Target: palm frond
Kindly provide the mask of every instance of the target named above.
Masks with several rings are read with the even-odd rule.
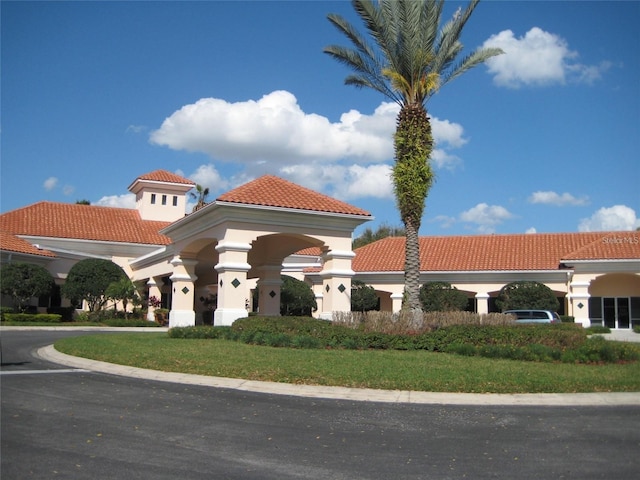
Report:
[[[500,48],[485,48],[483,49],[478,49],[465,57],[442,78],[442,86],[474,67],[483,63],[490,58],[504,53]]]

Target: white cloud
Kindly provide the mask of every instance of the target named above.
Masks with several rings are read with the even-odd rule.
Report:
[[[266,160],[281,165],[293,164],[312,159],[334,160],[348,158],[357,161],[375,162],[390,159],[393,154],[391,134],[395,123],[395,114],[388,104],[382,104],[370,117],[353,110],[344,114],[338,123],[331,123],[325,116],[303,113],[294,95],[285,91],[275,91],[256,101],[229,103],[220,99],[206,98],[181,108],[164,121],[159,129],[151,133],[151,143],[168,146],[172,149],[203,152],[215,159],[253,164]]]
[[[126,130],[126,133],[134,133],[136,134],[141,133],[149,129],[147,127],[143,125],[129,125]]]
[[[559,206],[581,206],[586,205],[590,202],[587,196],[583,196],[578,198],[567,192],[561,194],[551,191],[536,191],[529,197],[528,202],[535,204],[543,204]]]
[[[449,228],[455,224],[456,223],[456,219],[457,218],[444,215],[438,215],[433,219],[433,223],[434,222],[440,223],[440,227],[445,229]]]
[[[450,122],[449,120],[441,120],[436,117],[432,117],[430,121],[432,128],[434,139],[436,144],[440,145],[444,143],[448,144],[451,148],[460,148],[469,141],[463,137],[464,131],[463,127],[459,124]]]
[[[58,182],[58,178],[54,177],[49,177],[44,181],[43,186],[45,190],[50,191],[54,189],[57,186]]]
[[[67,196],[72,195],[76,188],[70,185],[65,185],[62,190],[64,195]]]
[[[442,168],[453,171],[464,162],[456,155],[452,155],[440,149],[434,149],[432,153],[431,159],[433,164],[436,168]]]
[[[364,197],[383,198],[393,199],[394,195],[391,177],[391,166],[384,164],[378,164],[366,166],[357,165],[345,166],[338,165],[319,167],[305,164],[283,167],[279,174],[298,184],[317,191],[323,191],[336,198],[344,200],[351,200]]]
[[[636,216],[636,212],[631,208],[624,205],[616,205],[608,208],[604,207],[599,209],[590,217],[581,220],[577,230],[585,232],[594,231],[625,231],[634,230],[640,226],[640,219]]]
[[[464,222],[476,224],[477,226],[477,230],[482,233],[492,233],[495,231],[495,227],[505,221],[514,217],[508,210],[501,206],[492,205],[492,206],[485,203],[481,203],[460,214],[460,220]]]
[[[525,234],[533,234],[537,233],[537,229],[535,227],[531,227],[525,231]]]
[[[228,189],[230,185],[229,181],[222,178],[222,177],[216,168],[211,164],[199,166],[195,172],[191,174],[188,178],[205,188],[209,188],[211,193],[218,192],[222,192]]]
[[[499,47],[506,53],[490,58],[486,63],[490,73],[494,74],[494,83],[499,86],[518,88],[523,85],[534,86],[557,84],[564,84],[568,81],[590,84],[601,78],[602,73],[612,66],[609,62],[603,62],[598,65],[584,65],[576,62],[578,53],[569,49],[568,42],[559,36],[545,31],[537,27],[533,27],[522,37],[517,38],[511,30],[506,30],[492,36],[484,42],[483,47]]]
[[[132,209],[136,207],[136,199],[135,195],[130,193],[131,194],[113,195],[109,196],[105,196],[99,199],[94,205],[121,208],[125,208]]]
[[[258,100],[230,103],[222,99],[208,98],[201,99],[194,104],[186,105],[166,119],[159,128],[151,133],[149,142],[179,150],[204,153],[217,160],[263,167],[266,161],[273,172],[286,166],[312,162],[346,162],[360,164],[386,163],[393,159],[393,136],[399,106],[394,103],[382,102],[370,116],[354,110],[343,113],[338,122],[332,123],[324,116],[304,112],[298,104],[296,97],[287,91],[274,91]],[[459,148],[466,143],[463,127],[456,123],[432,117],[431,121],[434,139],[439,148],[434,152],[434,163],[439,167],[450,168],[460,163],[460,159],[447,153],[443,149]]]

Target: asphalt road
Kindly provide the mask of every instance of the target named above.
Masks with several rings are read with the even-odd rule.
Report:
[[[398,404],[305,398],[143,380],[90,372],[49,363],[32,356],[35,350],[64,336],[83,334],[79,332],[2,331],[1,414],[1,479],[8,480],[64,478],[69,479],[410,479],[636,479],[640,474],[640,406],[543,407],[535,406],[482,406]]]

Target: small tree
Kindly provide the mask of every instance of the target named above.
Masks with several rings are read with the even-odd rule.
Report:
[[[11,297],[15,307],[20,312],[24,312],[29,303],[32,298],[48,295],[50,294],[54,285],[54,280],[47,270],[42,266],[18,262],[8,264],[3,267],[0,274],[0,289],[2,294]]]
[[[209,187],[203,187],[197,183],[195,188],[196,192],[190,192],[191,197],[196,200],[196,205],[192,208],[192,213],[206,206],[207,202],[207,197],[209,194]]]
[[[281,315],[288,316],[311,316],[312,311],[318,308],[313,291],[305,282],[298,280],[292,277],[283,275],[281,278],[283,282],[281,288],[281,303],[280,305]]]
[[[501,290],[496,300],[496,306],[502,311],[518,309],[539,309],[555,311],[560,307],[558,300],[552,290],[544,284],[533,281],[517,281],[505,285]]]
[[[351,310],[362,312],[378,309],[378,298],[374,288],[365,284],[364,282],[357,280],[352,280],[351,295]]]
[[[465,310],[468,303],[467,296],[447,282],[429,282],[421,285],[419,296],[423,310],[426,311],[456,311]]]
[[[127,276],[123,276],[118,280],[110,284],[105,291],[105,297],[115,302],[122,301],[125,317],[127,316],[127,306],[130,301],[134,304],[139,303],[139,296],[134,284]],[[117,311],[117,302],[113,309]]]
[[[387,237],[400,237],[405,236],[405,229],[402,227],[392,227],[382,223],[375,232],[368,228],[363,231],[361,235],[356,238],[353,242],[352,248],[358,248]]]
[[[86,301],[91,312],[100,310],[105,304],[107,300],[106,292],[109,286],[113,283],[119,281],[126,276],[123,269],[110,260],[98,259],[86,259],[80,261],[73,266],[70,270],[65,283],[62,287],[61,292],[74,303],[82,301]]]

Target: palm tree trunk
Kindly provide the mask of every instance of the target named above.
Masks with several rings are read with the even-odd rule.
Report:
[[[419,298],[420,280],[420,264],[419,241],[418,229],[413,223],[410,218],[405,224],[406,231],[405,244],[405,301],[403,307],[412,311],[421,311],[421,306]]]
[[[396,160],[392,172],[396,197],[401,217],[406,229],[405,258],[405,296],[403,304],[403,308],[416,312],[421,310],[419,298],[420,264],[419,241],[418,235],[426,198],[433,181],[433,174],[429,160],[433,146],[433,142],[430,122],[425,107],[420,103],[411,103],[403,106],[398,116],[398,122],[394,142]]]

